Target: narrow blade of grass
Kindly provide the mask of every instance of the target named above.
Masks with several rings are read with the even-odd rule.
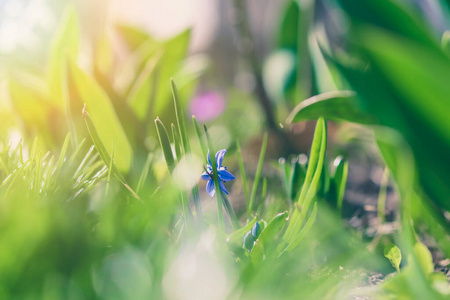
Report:
[[[107,198],[110,185],[112,170],[112,166],[114,159],[114,146],[113,144],[112,149],[110,165],[108,167],[108,171],[106,184],[105,193],[105,198]]]
[[[180,162],[182,156],[181,147],[181,142],[179,134],[177,132],[174,124],[171,124],[172,135],[174,143],[175,152],[176,156],[176,161],[179,162]]]
[[[173,171],[175,167],[175,162],[168,134],[166,129],[162,122],[160,120],[158,116],[155,121],[156,128],[160,143],[165,159],[170,175]]]
[[[336,187],[337,206],[338,210],[342,212],[342,207],[345,191],[346,184],[348,175],[348,161],[344,159],[341,159],[338,164],[335,171],[334,176],[334,180]]]
[[[178,90],[172,78],[170,80],[173,97],[176,116],[178,127],[180,134],[182,145],[181,150],[182,153],[187,154],[191,152],[189,139],[188,135],[187,128],[179,96]],[[197,184],[192,190],[193,199],[196,210],[198,216],[201,216],[202,212],[199,196]]]
[[[142,201],[138,195],[134,191],[126,182],[124,177],[117,168],[108,153],[103,143],[100,138],[85,106],[84,108],[82,114],[86,124],[88,131],[99,154],[106,166],[112,166],[112,171],[113,173],[127,190],[131,193],[132,196],[138,200]]]
[[[192,116],[192,118],[196,132],[199,142],[205,163],[207,163],[207,146],[206,146],[200,129],[196,120],[195,116]]]
[[[317,210],[318,210],[317,206],[317,202],[315,202],[314,205],[312,212],[308,220],[303,228],[300,232],[295,238],[288,246],[283,252],[286,251],[290,252],[291,251],[297,247],[311,229],[315,221],[317,214]]]
[[[140,194],[139,193],[148,175],[148,172],[152,163],[153,155],[152,153],[149,153],[146,160],[145,164],[141,172],[136,190],[136,193]]]
[[[246,202],[247,208],[249,207],[250,199],[249,194],[248,185],[246,177],[245,170],[243,162],[241,153],[241,149],[239,141],[236,141],[238,158],[239,166],[242,180],[244,189]]]
[[[187,131],[186,125],[183,113],[183,109],[182,109],[178,91],[176,86],[172,78],[171,77],[170,83],[171,81],[171,87],[174,100],[175,112],[182,143],[184,149],[184,153],[190,153],[190,146]]]
[[[65,161],[68,147],[69,143],[71,139],[71,135],[69,132],[66,136],[62,147],[60,153],[56,167],[58,169],[60,169]]]
[[[248,218],[250,218],[252,212],[258,186],[261,174],[265,156],[267,145],[268,136],[267,131],[264,135],[260,153],[258,164],[253,184],[252,191],[248,207]]]

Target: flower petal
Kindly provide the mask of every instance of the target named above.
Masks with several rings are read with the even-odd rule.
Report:
[[[210,154],[210,152],[208,148],[207,159],[208,163],[211,167],[212,166]]]
[[[225,169],[220,169],[222,170],[218,170],[218,175],[220,180],[225,181],[230,181],[235,179],[235,176],[229,172]]]
[[[207,182],[206,189],[206,190],[210,197],[214,197],[215,191],[214,185],[214,181],[211,179]]]
[[[221,149],[223,150],[219,150],[216,154],[215,157],[217,168],[220,168],[222,165],[222,161],[223,163],[224,156],[227,150],[225,149]]]
[[[209,174],[207,172],[203,172],[201,176],[201,177],[203,180],[207,180],[211,179]]]
[[[219,180],[219,183],[220,189],[228,195],[228,191],[227,191],[223,182],[224,181]]]

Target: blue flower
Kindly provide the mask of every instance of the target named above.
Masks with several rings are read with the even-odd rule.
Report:
[[[227,149],[222,149],[216,153],[215,158],[219,180],[219,185],[221,190],[227,194],[228,193],[225,187],[224,182],[229,181],[235,179],[234,175],[227,171],[227,168],[222,166],[223,159]],[[206,190],[210,197],[213,197],[215,193],[211,159],[209,149],[208,151],[207,158],[208,164],[205,172],[200,176],[204,180],[208,180],[206,187]]]

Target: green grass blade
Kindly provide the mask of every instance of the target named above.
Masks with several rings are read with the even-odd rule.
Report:
[[[187,130],[182,107],[181,104],[178,91],[176,86],[172,78],[171,77],[170,83],[171,81],[171,85],[174,102],[176,117],[179,130],[181,138],[183,149],[184,147],[184,153],[190,153],[190,147]]]
[[[139,193],[143,185],[146,180],[153,158],[153,154],[151,153],[149,153],[146,160],[145,164],[141,172],[136,190],[136,193],[140,194]]]
[[[156,128],[160,143],[166,162],[169,171],[172,175],[172,173],[175,167],[175,162],[168,134],[166,129],[162,122],[160,120],[158,116],[155,121]]]
[[[207,163],[207,146],[206,146],[200,129],[196,120],[195,116],[192,116],[192,118],[196,132],[198,138],[202,153],[205,163]]]
[[[182,156],[181,147],[181,142],[179,134],[178,134],[174,124],[171,124],[172,134],[173,139],[174,143],[175,152],[176,156],[176,161],[179,162],[180,162]]]
[[[238,220],[236,215],[230,203],[226,194],[222,191],[221,192],[221,198],[222,196],[224,206],[230,218],[233,229],[234,230],[236,230],[240,228],[239,220]]]
[[[63,164],[66,160],[66,156],[69,143],[71,139],[71,134],[69,133],[67,134],[60,152],[58,160],[56,167],[58,170],[62,167]]]
[[[83,138],[83,139],[77,146],[75,150],[71,155],[68,162],[73,163],[78,155],[84,147],[84,145],[86,142],[86,138]]]
[[[102,141],[99,136],[90,116],[85,107],[84,108],[82,114],[86,124],[88,131],[97,150],[99,154],[106,166],[112,166],[112,170],[113,174],[117,177],[124,187],[131,193],[133,197],[141,201],[143,201],[140,198],[126,182],[124,177],[117,168],[114,162],[111,162],[112,160],[107,151]]]
[[[114,147],[113,145],[112,151],[110,165],[108,167],[108,171],[106,184],[105,193],[105,198],[107,198],[110,185],[112,170],[112,166],[114,159]]]
[[[130,144],[127,136],[123,128],[118,116],[108,95],[96,80],[82,70],[73,62],[70,65],[70,71],[81,100],[85,103],[90,116],[91,122],[95,126],[98,138],[104,144],[102,145],[109,157],[112,152],[112,145],[114,142],[115,148],[115,165],[121,172],[126,173],[129,171],[133,157],[133,150]]]
[[[267,146],[268,135],[267,132],[264,135],[260,153],[258,164],[253,185],[247,212],[249,219],[253,211],[253,207],[256,196],[257,189],[259,184],[259,181],[261,174],[264,161],[265,154]]]
[[[302,218],[306,213],[310,202],[314,198],[320,178],[323,166],[324,157],[326,148],[326,124],[323,118],[319,118],[317,122],[313,140],[310,153],[310,157],[305,179],[297,204],[297,206],[293,213],[284,237],[290,244],[299,231],[303,222]]]
[[[73,178],[77,178],[81,173],[83,169],[87,163],[88,161],[91,157],[95,148],[94,144],[93,146],[91,146],[85,155],[83,159],[77,169],[74,173]]]
[[[300,212],[300,216],[299,223],[300,227],[302,225],[308,212],[312,202],[314,199],[317,193],[322,175],[324,165],[326,148],[327,142],[327,128],[325,120],[322,129],[323,129],[321,137],[322,138],[320,148],[319,158],[314,176],[312,180],[305,198],[305,200]]]
[[[242,180],[244,189],[246,202],[247,208],[249,207],[250,199],[249,194],[248,185],[246,177],[245,170],[243,162],[241,153],[241,149],[239,141],[236,142],[237,147],[237,151],[239,166]]]
[[[187,154],[191,152],[189,139],[185,120],[183,112],[184,111],[182,107],[178,91],[173,79],[170,79],[173,97],[176,116],[178,127],[180,133],[181,141],[181,147],[182,153]],[[202,212],[200,201],[199,199],[198,186],[195,186],[192,190],[193,197],[194,203],[198,217],[202,215],[201,210]]]
[[[317,210],[318,210],[317,206],[317,202],[315,202],[314,205],[313,209],[309,218],[305,225],[300,232],[295,238],[288,246],[283,252],[286,251],[290,252],[298,246],[307,234],[311,229],[315,221],[317,214]]]
[[[345,191],[346,184],[348,175],[348,161],[344,159],[341,159],[338,164],[335,171],[334,176],[334,180],[336,188],[337,205],[338,211],[342,211],[342,207]]]

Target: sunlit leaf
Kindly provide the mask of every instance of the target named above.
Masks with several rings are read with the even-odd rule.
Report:
[[[399,272],[400,270],[399,268],[402,258],[401,252],[399,248],[393,244],[388,244],[384,249],[384,255],[390,262],[395,269]]]
[[[75,64],[71,62],[70,67],[71,74],[82,102],[86,103],[87,109],[97,130],[98,134],[109,154],[112,154],[113,143],[114,144],[115,162],[119,170],[125,173],[129,170],[133,156],[133,151],[125,133],[114,109],[108,96],[95,80],[81,69]]]
[[[315,119],[322,117],[328,120],[335,120],[339,121],[342,120],[359,123],[368,124],[374,124],[374,118],[363,110],[353,91],[333,91],[311,97],[301,102],[294,108],[288,117],[286,122],[291,123]]]
[[[47,69],[47,81],[52,101],[61,108],[65,106],[63,93],[65,93],[63,80],[65,80],[65,69],[68,59],[76,60],[79,49],[79,28],[77,16],[74,10],[68,10],[65,15],[58,31],[52,42],[50,52],[49,61]]]
[[[430,274],[434,271],[434,266],[431,253],[430,252],[426,246],[422,243],[419,242],[414,245],[414,254],[417,260],[420,267],[424,273],[424,274],[428,276]]]

